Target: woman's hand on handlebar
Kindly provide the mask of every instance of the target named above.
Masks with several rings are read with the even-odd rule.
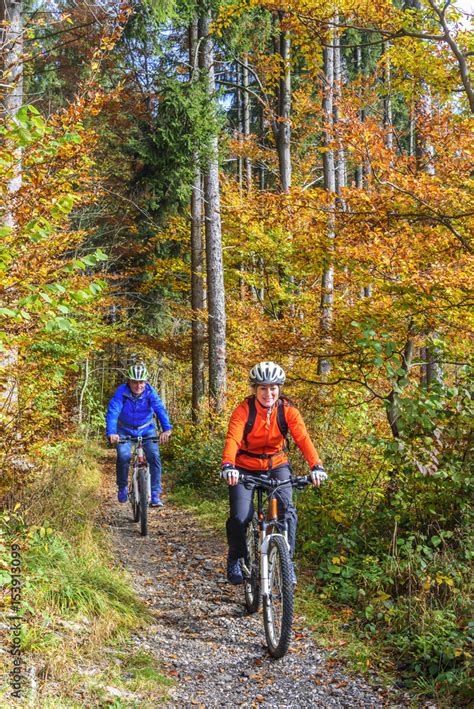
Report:
[[[231,464],[223,464],[221,471],[221,478],[227,481],[228,486],[234,486],[238,484],[239,480],[239,471]]]
[[[117,434],[113,434],[108,436],[109,443],[112,445],[114,445],[118,444],[120,440],[120,436]]]
[[[311,482],[314,487],[320,487],[320,484],[328,479],[328,476],[324,469],[322,465],[319,464],[312,467],[310,474],[310,478]]]

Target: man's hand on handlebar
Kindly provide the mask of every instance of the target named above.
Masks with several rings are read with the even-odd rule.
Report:
[[[168,442],[171,435],[171,430],[166,430],[168,431],[164,431],[159,434],[159,442],[160,444],[164,444]]]
[[[322,465],[314,465],[310,472],[310,477],[312,485],[316,487],[320,487],[320,483],[328,479],[328,476],[324,469]]]
[[[118,434],[113,434],[108,436],[109,443],[112,445],[115,445],[119,443],[120,437]]]
[[[222,466],[221,473],[221,478],[227,481],[227,485],[233,486],[237,485],[239,480],[239,472],[231,463],[227,463]]]

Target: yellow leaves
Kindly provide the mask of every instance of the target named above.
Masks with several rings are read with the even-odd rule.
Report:
[[[345,514],[342,510],[338,509],[328,510],[328,515],[338,523],[340,523],[344,524],[347,522],[347,518]],[[333,561],[333,563],[340,563],[342,562],[337,562]]]
[[[440,572],[436,572],[435,576],[428,576],[424,582],[423,587],[425,591],[437,590],[444,585],[452,589],[456,588],[454,580],[450,577]]]
[[[221,5],[219,9],[219,13],[215,21],[211,25],[211,32],[218,37],[222,36],[223,31],[229,27],[233,20],[239,17],[254,5],[259,4],[252,0],[231,0],[233,1]]]
[[[348,558],[341,554],[342,555],[332,557],[332,559],[331,560],[334,565],[344,565]]]

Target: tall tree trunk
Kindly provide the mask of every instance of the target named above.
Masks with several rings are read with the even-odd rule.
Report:
[[[323,50],[323,78],[324,82],[322,107],[324,120],[323,139],[323,163],[324,187],[330,194],[335,196],[336,188],[335,154],[332,146],[333,140],[334,116],[333,112],[334,82],[334,31],[331,32],[328,44]],[[331,331],[333,312],[334,273],[333,260],[333,253],[335,233],[335,197],[329,201],[329,208],[325,262],[321,283],[320,324],[322,348],[329,349],[331,342]],[[323,356],[318,359],[318,373],[324,375],[330,371],[330,360]]]
[[[393,122],[392,113],[391,90],[391,72],[390,59],[386,55],[389,44],[387,43],[383,43],[382,48],[384,65],[383,72],[384,93],[383,102],[383,121],[386,134],[385,143],[387,148],[391,150],[393,149]]]
[[[196,150],[192,155],[195,172],[191,196],[191,304],[193,313],[192,328],[192,418],[194,422],[199,422],[205,391],[205,381],[204,372],[205,366],[204,349],[205,335],[202,317],[205,307],[205,301],[203,261],[202,220],[202,184],[199,155]],[[197,76],[196,57],[198,46],[198,21],[196,17],[189,29],[189,55],[191,70],[191,82]]]
[[[218,136],[214,135],[211,140],[210,156],[204,180],[206,251],[209,355],[209,395],[211,409],[218,413],[222,410],[225,402],[226,382],[226,319],[220,208],[219,168],[218,163]],[[210,12],[206,10],[201,16],[199,34],[202,39],[202,51],[200,55],[201,69],[205,71],[208,79],[208,89],[210,100],[215,107],[216,102],[215,95],[214,60],[212,45],[209,35]]]
[[[239,136],[239,142],[241,145],[241,149],[237,163],[238,176],[239,192],[242,197],[243,185],[243,167],[242,148],[244,128],[243,125],[243,94],[245,93],[242,88],[242,67],[238,61],[236,64],[236,78],[237,88],[236,93],[237,115],[237,128]]]
[[[14,119],[23,102],[23,0],[0,0],[0,92],[1,102],[0,115],[4,120]],[[18,415],[18,388],[16,378],[10,375],[18,360],[17,350],[13,349],[2,354],[0,358],[0,370],[4,370],[7,374],[5,381],[0,383],[0,413],[5,414],[9,417]],[[13,163],[12,177],[7,182],[8,193],[12,196],[20,189],[22,182],[22,149],[18,147],[12,151]],[[3,218],[4,226],[15,227],[14,210],[10,207],[5,212]]]
[[[265,164],[263,160],[260,161],[258,175],[259,173],[259,187],[261,191],[264,191],[266,187],[265,172]],[[260,106],[259,115],[260,135],[260,139],[263,143],[265,132],[265,115],[263,106]]]
[[[358,189],[363,189],[364,177],[364,172],[363,161],[362,161],[356,165],[355,172],[355,184]],[[361,46],[357,46],[355,52],[355,57],[357,76],[360,81],[362,74],[362,50]],[[365,112],[364,108],[361,108],[359,113],[361,122],[365,122]]]
[[[426,124],[432,119],[432,101],[430,89],[422,79],[420,86],[421,90],[419,98],[415,101],[413,111],[414,151],[417,169],[434,176],[436,171],[433,162],[434,150],[429,138]],[[441,363],[441,351],[432,342],[438,338],[438,333],[432,332],[427,335],[426,344],[422,351],[427,359],[422,369],[421,378],[429,386],[437,382],[442,384],[444,375]],[[420,9],[421,5],[419,0],[412,0],[413,7]]]
[[[243,87],[243,70],[241,64],[237,60],[236,65],[236,82],[237,86],[236,93],[237,119],[237,129],[239,138],[240,148],[237,165],[238,173],[239,196],[242,204],[244,189],[244,160],[242,156],[244,144],[244,103],[246,99],[246,91]],[[239,289],[241,301],[245,300],[246,296],[245,280],[242,275],[245,269],[243,261],[241,261],[239,268],[241,274],[239,277]]]
[[[248,91],[249,81],[248,54],[243,58],[242,77],[243,90],[242,103],[243,133],[247,139],[250,135],[250,100]],[[252,184],[252,162],[249,157],[245,157],[244,161],[245,175],[247,190],[250,191]]]
[[[203,277],[202,209],[202,197],[201,176],[198,163],[195,168],[195,176],[191,198],[191,266],[192,270],[191,285],[191,295],[193,316],[192,325],[192,417],[195,422],[199,421],[205,392],[205,379],[204,375],[205,365],[204,351],[205,331],[202,315],[205,309],[205,297]]]
[[[281,64],[279,83],[277,114],[273,122],[273,130],[275,138],[278,156],[279,164],[280,188],[282,192],[288,192],[291,186],[292,175],[291,154],[291,126],[290,122],[291,100],[291,68],[290,64],[291,54],[291,40],[287,31],[280,28],[278,46],[278,52]],[[282,18],[283,13],[279,13],[280,23]]]
[[[23,6],[22,0],[0,0],[0,42],[1,72],[0,76],[1,114],[6,119],[15,117],[23,102],[23,22],[22,18]],[[21,150],[19,147],[14,156],[15,162],[13,174],[8,183],[9,194],[13,194],[21,187],[22,177]],[[11,212],[6,215],[5,223],[13,227],[13,216]]]
[[[290,121],[291,109],[291,41],[288,31],[282,28],[283,12],[278,12],[277,17],[278,25],[275,43],[275,52],[278,56],[280,65],[278,93],[275,114],[271,124],[275,140],[279,165],[279,187],[282,194],[290,191],[292,179],[291,144],[291,125]],[[284,268],[280,266],[279,275],[282,282],[287,281],[292,288],[295,277]],[[279,302],[276,308],[276,315],[279,320],[283,317],[284,308],[283,303]],[[290,304],[289,309],[290,314],[294,316],[294,304]],[[291,242],[291,233],[287,236]]]
[[[342,95],[343,71],[340,32],[335,33],[334,60],[334,90],[333,113],[333,118],[335,129],[335,137],[337,141],[336,170],[336,192],[340,195],[342,190],[346,185],[346,166],[345,153],[338,127],[340,106]],[[338,22],[337,14],[334,21]],[[340,200],[341,207],[343,202]]]
[[[394,438],[400,438],[399,406],[399,394],[394,388],[387,398],[387,418]],[[414,347],[413,328],[410,324],[407,340],[402,355],[401,370],[396,383],[399,384],[403,378],[408,378],[413,359]]]

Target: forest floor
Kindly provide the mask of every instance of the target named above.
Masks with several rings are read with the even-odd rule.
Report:
[[[167,502],[162,510],[151,509],[149,537],[142,538],[131,516],[130,506],[116,503],[113,458],[107,458],[104,490],[107,500],[103,507],[103,523],[110,528],[117,561],[130,573],[136,593],[150,610],[152,619],[146,629],[132,638],[133,649],[153,655],[164,675],[174,681],[161,701],[168,707],[257,707],[261,708],[306,707],[413,707],[408,697],[383,686],[369,686],[362,677],[352,675],[326,651],[318,647],[303,617],[295,617],[293,640],[288,654],[280,660],[271,659],[266,649],[261,614],[248,615],[244,607],[242,589],[228,584],[224,576],[225,544],[216,531],[202,526],[190,513]],[[134,706],[133,696],[128,695],[126,706]],[[136,696],[140,706],[148,706],[147,701]]]

